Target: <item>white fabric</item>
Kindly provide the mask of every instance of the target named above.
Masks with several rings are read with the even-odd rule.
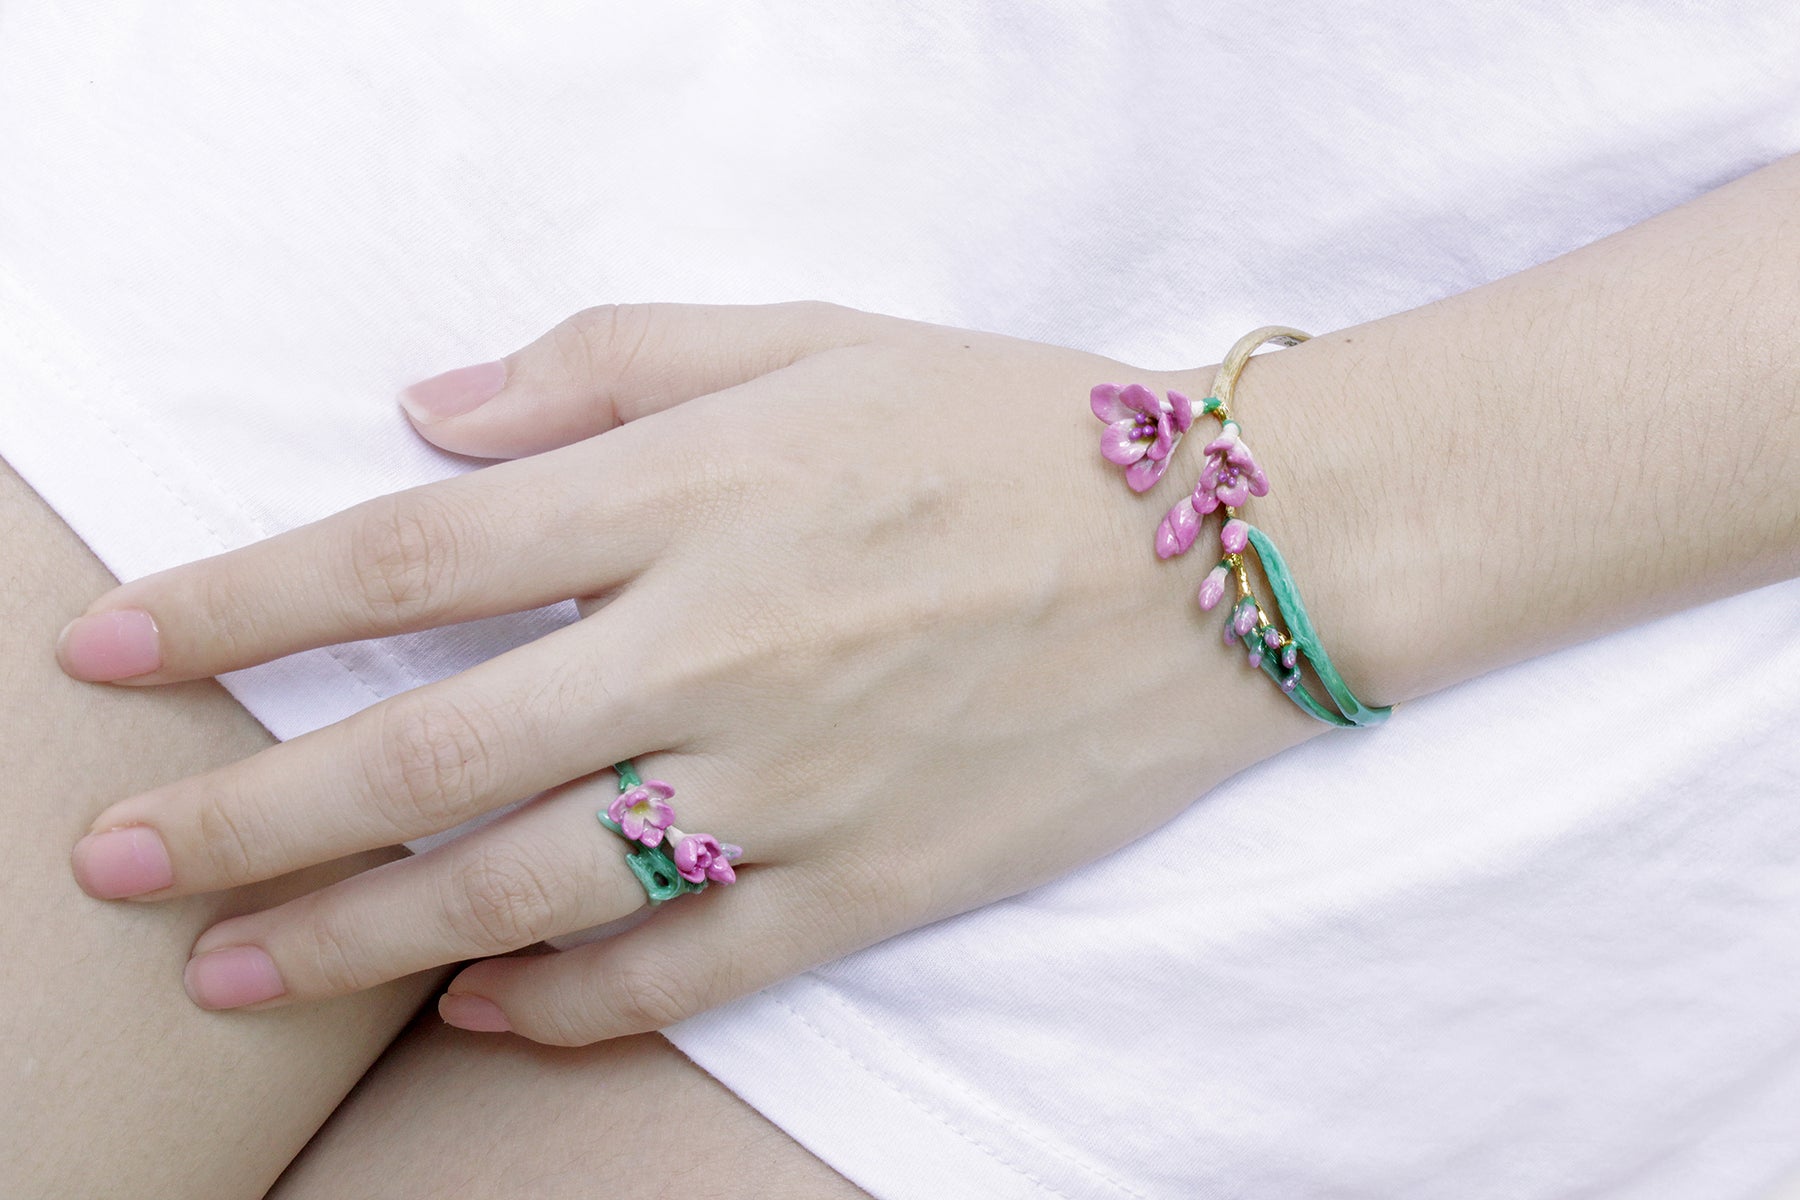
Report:
[[[1254,3],[909,5],[834,3],[70,4],[15,0],[0,13],[0,451],[125,579],[252,540],[377,494],[469,468],[414,436],[391,402],[401,384],[520,346],[578,307],[609,300],[763,301],[804,296],[1085,347],[1152,368],[1209,362],[1244,329],[1274,320],[1323,332],[1522,269],[1800,149],[1800,20],[1791,4],[1384,1],[1279,8]],[[1051,886],[894,940],[670,1030],[679,1046],[826,1161],[884,1200],[1016,1197],[1734,1198],[1755,1196],[1800,1159],[1800,739],[1800,583],[1790,581],[1504,670],[1409,705],[1380,731],[1329,735],[1235,777],[1160,832]],[[572,616],[564,609],[298,656],[228,678],[228,687],[284,738],[529,639]],[[1555,581],[1520,579],[1521,604],[1547,597]]]

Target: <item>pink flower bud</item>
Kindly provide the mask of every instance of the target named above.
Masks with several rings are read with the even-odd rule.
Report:
[[[735,872],[730,864],[743,853],[739,847],[721,843],[713,836],[706,833],[685,836],[675,848],[672,858],[678,872],[688,881],[698,883],[708,880],[727,884],[735,881]]]
[[[1194,508],[1191,497],[1184,497],[1166,513],[1158,529],[1156,537],[1156,551],[1160,559],[1167,559],[1185,553],[1196,539],[1200,526],[1200,517]]]
[[[1201,609],[1210,611],[1221,600],[1226,584],[1229,569],[1223,562],[1213,568],[1203,580],[1198,591],[1198,601]]]
[[[1247,532],[1249,528],[1247,522],[1240,518],[1233,518],[1225,523],[1221,531],[1221,544],[1228,553],[1241,553],[1247,546]]]
[[[1256,623],[1256,613],[1254,603],[1247,598],[1240,602],[1234,613],[1233,622],[1234,631],[1241,637],[1247,636]]]

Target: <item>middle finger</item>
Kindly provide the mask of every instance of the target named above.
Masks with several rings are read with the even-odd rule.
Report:
[[[72,866],[84,890],[98,898],[159,900],[247,884],[352,853],[425,836],[615,762],[640,746],[660,744],[652,699],[660,690],[644,684],[617,629],[630,626],[636,598],[629,590],[603,611],[446,679],[394,697],[335,724],[269,748],[247,759],[128,798],[99,814],[73,853]]]

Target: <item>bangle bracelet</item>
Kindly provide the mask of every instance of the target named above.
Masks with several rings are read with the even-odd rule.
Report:
[[[1204,517],[1219,509],[1225,519],[1219,535],[1223,555],[1201,583],[1197,596],[1201,609],[1211,611],[1224,596],[1227,580],[1234,578],[1236,599],[1227,615],[1222,636],[1226,645],[1244,644],[1249,666],[1261,668],[1297,706],[1322,722],[1341,727],[1369,727],[1383,722],[1393,709],[1363,703],[1334,668],[1314,629],[1283,557],[1265,532],[1246,522],[1237,512],[1251,497],[1268,494],[1270,482],[1245,443],[1230,406],[1238,379],[1253,352],[1267,342],[1290,347],[1308,339],[1309,334],[1288,327],[1266,326],[1248,333],[1232,346],[1217,370],[1210,395],[1198,404],[1171,390],[1163,400],[1141,385],[1100,384],[1091,390],[1090,409],[1108,426],[1100,438],[1103,456],[1125,469],[1126,482],[1136,493],[1148,490],[1165,474],[1174,451],[1197,417],[1210,416],[1219,421],[1219,434],[1204,447],[1204,468],[1193,490],[1167,512],[1156,532],[1156,554],[1164,559],[1183,555],[1196,541]],[[1258,604],[1250,586],[1244,554],[1253,549],[1274,594],[1276,611],[1286,623],[1286,629]],[[1310,665],[1333,707],[1320,702],[1301,684],[1300,659]]]

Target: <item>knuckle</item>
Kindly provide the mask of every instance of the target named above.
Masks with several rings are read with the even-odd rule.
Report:
[[[589,1045],[611,1034],[595,1026],[592,1000],[596,989],[590,981],[565,979],[560,981],[538,998],[538,1002],[509,1015],[513,1016],[517,1027],[533,1040],[546,1044],[570,1047]]]
[[[692,984],[660,964],[627,960],[614,965],[611,982],[615,992],[612,1007],[621,1024],[620,1032],[641,1032],[664,1028],[701,1012],[704,1006]]]
[[[196,571],[191,583],[191,600],[184,605],[190,622],[195,622],[203,630],[206,646],[214,661],[241,662],[252,660],[265,635],[251,597],[270,595],[270,588],[248,585],[238,572],[201,570]],[[282,581],[268,581],[278,588]]]
[[[582,310],[559,328],[562,339],[558,345],[566,366],[580,370],[597,379],[616,379],[628,374],[642,358],[657,323],[653,305],[628,303],[591,306]]]
[[[817,342],[821,336],[854,323],[855,318],[863,315],[856,310],[836,303],[815,299],[800,299],[782,302],[781,306],[792,320],[797,333],[809,343]]]
[[[377,724],[378,733],[368,753],[372,793],[403,837],[456,824],[483,796],[501,767],[495,758],[501,740],[479,709],[448,697],[418,694],[390,704]]]
[[[306,976],[310,984],[309,990],[316,989],[318,995],[344,995],[363,990],[385,981],[385,976],[371,965],[373,958],[360,949],[361,939],[350,922],[340,913],[326,910],[313,913],[306,922],[301,948],[306,955]]]
[[[194,827],[207,861],[217,879],[228,884],[248,883],[268,877],[271,851],[270,840],[236,793],[228,790],[210,793],[202,797],[194,813]]]
[[[351,536],[349,563],[357,593],[375,629],[403,631],[447,616],[455,593],[459,566],[470,554],[471,540],[479,534],[479,526],[463,519],[453,506],[424,492],[403,492],[366,502]]]
[[[559,915],[556,881],[548,868],[513,847],[484,847],[455,869],[445,905],[448,923],[460,943],[486,953],[500,953],[536,943],[561,931],[557,919]]]

